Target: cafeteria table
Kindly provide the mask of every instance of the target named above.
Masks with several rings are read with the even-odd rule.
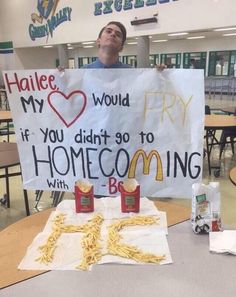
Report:
[[[167,217],[172,223],[168,230],[167,238],[173,262],[172,264],[164,265],[147,264],[139,265],[131,265],[111,264],[95,265],[91,271],[51,271],[47,272],[41,271],[17,271],[16,267],[25,253],[27,245],[31,242],[34,236],[42,229],[49,214],[50,210],[26,218],[0,232],[0,242],[4,242],[4,246],[0,248],[0,263],[3,273],[0,282],[0,296],[32,296],[37,297],[42,296],[73,297],[77,296],[90,297],[151,297],[155,296],[170,297],[196,297],[209,296],[220,297],[224,296],[234,297],[236,290],[235,274],[236,256],[221,254],[216,254],[209,252],[209,235],[197,235],[193,233],[190,221],[185,219],[189,218],[190,210],[176,204],[158,200],[156,204],[159,209],[167,211]],[[22,240],[17,248],[14,244],[18,237],[21,236]],[[42,220],[38,217],[42,215]],[[20,275],[24,277],[20,280]]]
[[[6,182],[6,204],[9,209],[10,205],[10,191],[9,178],[12,177],[16,176],[21,175],[21,170],[17,170],[19,171],[13,173],[8,171],[10,170],[9,169],[15,166],[20,166],[19,154],[18,153],[17,144],[15,143],[4,142],[0,142],[0,168],[4,171],[3,175],[1,172],[0,177],[1,178],[5,178]],[[27,191],[23,190],[24,194],[24,199],[26,212],[26,216],[30,214],[29,208]]]
[[[208,164],[209,175],[211,175],[211,169],[214,168],[220,170],[220,166],[213,167],[211,164],[211,160],[210,159],[212,147],[215,145],[220,145],[219,141],[215,138],[215,134],[216,130],[223,130],[227,128],[234,127],[236,127],[236,116],[222,115],[216,115],[213,114],[209,115],[205,115],[205,120],[206,140],[206,148]]]
[[[27,247],[29,246],[33,239],[38,233],[42,231],[45,224],[50,214],[55,208],[51,208],[32,215],[24,218],[13,224],[9,226],[0,232],[0,263],[1,271],[4,271],[0,278],[0,289],[7,286],[15,284],[19,282],[38,275],[44,273],[41,271],[28,271],[18,270],[17,267],[26,252]],[[163,201],[154,201],[155,205],[157,206],[160,211],[166,211],[167,215],[167,220],[168,226],[184,221],[189,219],[190,215],[190,209],[176,204]],[[19,238],[21,239],[19,242]]]
[[[12,116],[10,111],[7,111],[3,110],[5,111],[0,110],[0,124],[2,123],[6,123],[7,125],[7,134],[6,132],[8,142],[9,142],[9,138],[11,133],[10,132],[10,124],[13,120],[12,121]]]
[[[221,107],[220,110],[230,115],[235,113],[236,111],[236,105],[235,107],[231,106],[232,107]]]
[[[230,179],[232,183],[236,186],[236,167],[234,167],[234,168],[230,170]]]
[[[10,111],[2,110],[0,110],[0,123],[3,122],[12,122],[12,116]]]

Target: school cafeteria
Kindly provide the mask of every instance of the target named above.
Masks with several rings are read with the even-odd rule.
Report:
[[[236,252],[236,0],[80,0],[2,0],[0,12],[0,297],[58,296],[111,297],[188,297],[235,297]]]

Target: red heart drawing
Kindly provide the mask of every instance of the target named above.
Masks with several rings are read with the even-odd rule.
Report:
[[[77,90],[72,92],[68,95],[68,96],[63,93],[60,91],[53,91],[49,94],[47,99],[49,104],[52,109],[66,126],[66,127],[70,127],[80,116],[83,112],[86,106],[87,102],[87,98],[84,92],[80,91],[81,90]],[[63,100],[67,100],[66,102]]]

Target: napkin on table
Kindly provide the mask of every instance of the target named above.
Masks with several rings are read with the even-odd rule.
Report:
[[[225,230],[222,232],[210,232],[209,235],[209,240],[210,248],[209,246],[210,251],[218,253],[228,253],[236,255],[236,230]]]

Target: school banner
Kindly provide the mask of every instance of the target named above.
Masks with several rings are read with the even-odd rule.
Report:
[[[4,78],[15,128],[23,175],[24,189],[73,191],[75,182],[79,179],[88,179],[94,186],[94,193],[102,195],[117,195],[120,182],[128,178],[135,178],[141,186],[142,195],[157,197],[190,197],[192,184],[201,180],[202,166],[204,119],[204,78],[202,70],[166,70],[159,72],[155,69],[76,69],[61,73],[57,70],[36,70],[8,71],[4,72]]]

